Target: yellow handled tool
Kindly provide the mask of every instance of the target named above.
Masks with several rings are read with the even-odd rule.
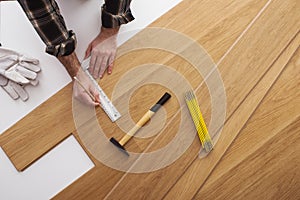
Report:
[[[115,138],[112,137],[110,140],[113,144],[121,150],[128,155],[129,155],[127,151],[125,150],[124,146],[135,134],[140,128],[148,122],[151,118],[159,109],[164,103],[168,101],[171,96],[170,94],[166,92],[154,106],[143,115],[143,116],[131,130],[118,142]]]

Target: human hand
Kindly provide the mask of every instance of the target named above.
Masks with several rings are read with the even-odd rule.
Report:
[[[119,28],[107,28],[101,27],[101,31],[97,37],[90,43],[86,51],[85,55],[85,59],[89,56],[91,56],[89,67],[89,71],[91,74],[95,79],[102,78],[105,71],[107,68],[108,75],[112,73],[113,66],[113,62],[115,58],[116,54],[117,44],[117,35]]]
[[[92,82],[87,76],[82,69],[79,69],[78,73],[77,73],[76,77],[74,77],[73,91],[74,97],[83,103],[84,103],[91,106],[98,106],[101,104],[99,94]]]

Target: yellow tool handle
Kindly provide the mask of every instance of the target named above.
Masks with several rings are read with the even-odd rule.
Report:
[[[148,110],[143,116],[131,130],[122,138],[119,142],[122,146],[126,144],[134,135],[139,129],[149,121],[154,114],[156,112],[154,112],[150,110]]]

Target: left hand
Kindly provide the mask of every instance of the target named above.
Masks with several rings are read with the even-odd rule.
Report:
[[[90,55],[91,57],[89,66],[89,70],[92,75],[95,79],[102,78],[105,71],[107,68],[108,75],[112,73],[113,66],[113,62],[115,58],[116,54],[117,44],[117,34],[119,30],[119,28],[107,28],[101,27],[101,31],[98,35],[89,45],[86,51],[85,55],[85,59]]]

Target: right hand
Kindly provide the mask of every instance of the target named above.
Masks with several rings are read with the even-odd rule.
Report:
[[[77,80],[78,79],[85,89],[82,88],[80,84],[76,81],[74,79],[73,90],[74,97],[83,103],[84,103],[91,106],[100,106],[100,99],[99,94],[97,90],[90,79],[87,76],[84,71],[80,68],[76,76]],[[92,99],[89,95],[85,90],[86,89],[94,98]]]
[[[90,56],[89,69],[88,69],[91,74],[95,79],[102,78],[106,69],[108,74],[112,73],[114,59],[115,59],[117,47],[117,36],[119,29],[120,28],[107,28],[101,27],[101,32],[96,37],[89,45],[86,51],[84,60]]]

